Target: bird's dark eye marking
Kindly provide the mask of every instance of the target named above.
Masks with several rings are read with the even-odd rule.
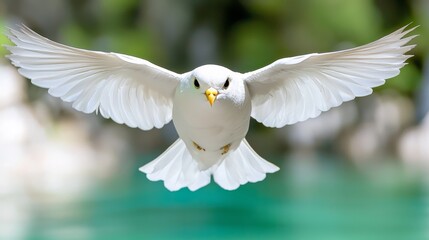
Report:
[[[223,86],[224,89],[227,89],[229,86],[230,82],[229,77],[225,82]]]
[[[194,87],[197,89],[201,88],[200,87],[200,85],[197,79],[194,79]]]

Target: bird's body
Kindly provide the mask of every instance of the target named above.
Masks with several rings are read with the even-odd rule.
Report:
[[[242,74],[217,65],[205,65],[183,74],[178,74],[155,65],[145,60],[121,54],[90,51],[66,46],[42,37],[25,26],[16,29],[9,29],[8,36],[16,46],[8,46],[10,59],[22,75],[30,79],[35,85],[49,89],[50,94],[72,103],[75,109],[87,113],[95,112],[118,123],[145,130],[161,127],[172,120],[180,138],[157,158],[139,169],[152,181],[162,180],[167,188],[173,191],[184,187],[195,190],[207,185],[213,176],[215,182],[225,189],[232,190],[248,182],[262,181],[268,173],[276,172],[279,168],[259,156],[245,140],[251,116],[268,127],[281,127],[318,116],[322,112],[358,97],[370,95],[373,87],[383,85],[386,79],[396,76],[410,56],[404,54],[415,46],[406,44],[415,36],[404,37],[413,30],[400,29],[374,42],[348,50],[280,59],[265,67]]]
[[[197,159],[199,167],[204,170],[216,164],[228,155],[230,151],[235,150],[246,135],[249,127],[251,108],[251,103],[248,91],[244,83],[240,78],[241,74],[235,73],[223,67],[215,65],[205,65],[189,73],[182,81],[177,89],[174,97],[173,114],[173,122],[180,137],[185,143],[192,156]],[[198,96],[205,95],[204,85],[214,86],[219,92],[215,103],[210,107],[207,106],[207,100]],[[195,89],[192,82],[196,79],[200,80],[204,79],[199,72],[223,72],[220,78],[216,78],[214,74],[207,75],[213,78],[208,78],[199,89]],[[224,82],[229,78],[232,84],[237,85],[236,92],[230,93],[227,89],[223,89]],[[185,89],[190,89],[190,91],[185,91]]]

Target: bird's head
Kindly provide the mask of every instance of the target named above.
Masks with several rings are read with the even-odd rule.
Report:
[[[223,99],[227,99],[234,100],[238,94],[244,93],[242,87],[243,83],[236,78],[236,74],[230,70],[224,67],[216,65],[204,65],[193,70],[187,80],[188,82],[189,90],[195,93],[199,94],[206,99],[210,106],[213,106],[217,100]]]

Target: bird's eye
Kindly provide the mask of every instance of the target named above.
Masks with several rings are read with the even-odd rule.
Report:
[[[229,86],[230,82],[229,77],[225,82],[223,86],[224,89],[227,89]]]
[[[200,87],[200,85],[197,79],[194,79],[194,87],[197,89],[201,88]]]

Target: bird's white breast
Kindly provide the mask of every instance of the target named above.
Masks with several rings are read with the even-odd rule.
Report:
[[[202,161],[213,162],[215,163],[223,157],[221,148],[231,143],[231,150],[234,150],[245,136],[249,127],[251,108],[250,100],[247,89],[242,101],[237,103],[220,95],[211,107],[204,95],[198,96],[187,93],[178,89],[175,95],[173,109],[173,121],[177,130],[179,135],[184,141],[194,158]],[[193,143],[198,144],[203,150],[197,148]]]

